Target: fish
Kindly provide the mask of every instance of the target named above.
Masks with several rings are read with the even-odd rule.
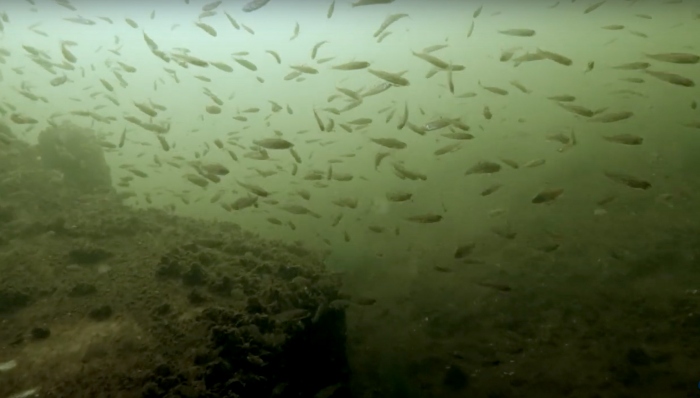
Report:
[[[222,71],[227,72],[233,72],[233,68],[229,65],[225,63],[221,62],[212,61],[210,64],[211,65]]]
[[[370,63],[365,61],[353,61],[349,62],[332,66],[331,68],[337,70],[346,70],[344,71],[355,70],[364,69],[370,66]]]
[[[128,25],[135,29],[137,29],[139,27],[137,23],[133,20],[129,18],[126,18],[125,21]]]
[[[425,124],[422,126],[423,130],[427,132],[434,131],[444,128],[452,124],[451,120],[444,118],[439,118],[441,119],[434,120]]]
[[[601,27],[602,29],[609,30],[622,30],[626,27],[623,25],[618,24],[614,24],[612,25],[608,25]]]
[[[156,110],[149,106],[150,105],[134,102],[134,105],[140,110],[147,115],[151,117],[156,117],[158,114]]]
[[[517,37],[531,37],[536,35],[536,31],[532,29],[518,28],[513,29],[499,30],[498,33],[505,35]]]
[[[624,70],[637,70],[646,69],[651,66],[651,64],[647,62],[631,62],[633,63],[628,63],[615,66],[613,66],[613,69]]]
[[[498,87],[490,86],[485,86],[480,82],[482,81],[478,81],[478,84],[483,88],[495,94],[501,95],[505,95],[504,96],[509,94],[507,90]]]
[[[413,197],[413,194],[408,192],[400,191],[393,191],[391,192],[387,192],[386,195],[387,200],[394,202],[403,202],[409,200]]]
[[[438,214],[430,213],[416,215],[405,218],[406,220],[411,222],[425,224],[432,223],[436,223],[442,220],[444,216]]]
[[[257,71],[257,66],[251,62],[242,58],[234,58],[234,62],[235,61],[242,66],[251,71]]]
[[[644,190],[650,189],[653,186],[647,181],[627,174],[607,171],[604,174],[604,175],[615,182],[632,188]]]
[[[270,50],[266,50],[265,52],[273,56],[279,65],[280,63],[281,65],[281,58],[277,52]]]
[[[502,186],[502,184],[497,184],[499,183],[495,184],[494,184],[481,191],[480,195],[483,196],[488,196],[494,193],[499,190]]]
[[[457,247],[453,255],[454,259],[462,259],[471,255],[473,252],[476,246],[476,244],[472,242],[464,244],[463,244]]]
[[[427,175],[419,172],[407,169],[403,164],[395,161],[392,165],[394,169],[395,174],[401,178],[407,178],[411,180],[420,180],[424,181],[427,180]]]
[[[519,169],[520,167],[520,166],[516,161],[506,158],[500,158],[501,161],[510,167],[514,169]]]
[[[318,70],[312,67],[305,65],[291,65],[290,68],[294,69],[294,70],[302,73],[311,74],[318,74]]]
[[[384,32],[376,39],[377,43],[381,43],[385,38],[392,34],[392,32]]]
[[[316,110],[313,110],[313,114],[320,130],[323,132],[325,131],[325,127],[323,122],[318,114]]]
[[[396,14],[392,14],[386,17],[382,24],[380,26],[374,34],[373,37],[378,37],[391,25],[401,19],[408,17],[408,14],[404,13],[398,13]]]
[[[452,132],[448,133],[442,134],[442,136],[450,139],[459,140],[470,140],[474,138],[475,137],[471,134],[464,132]]]
[[[317,53],[321,46],[329,42],[325,40],[319,42],[312,48],[311,57],[313,59],[315,59],[317,55]]]
[[[18,124],[34,124],[38,123],[38,120],[29,116],[22,114],[18,113],[14,113],[10,115],[10,120],[15,123]]]
[[[404,111],[403,115],[399,120],[397,127],[398,130],[402,130],[406,125],[408,120],[409,112],[407,104],[405,101],[404,106]]]
[[[455,93],[455,90],[453,78],[453,71],[452,64],[450,61],[450,63],[447,70],[447,77],[448,89],[452,95]]]
[[[400,76],[400,74],[387,72],[386,71],[371,69],[366,70],[377,77],[395,85],[400,86],[407,86],[411,83],[406,79]]]
[[[648,74],[660,80],[676,85],[686,87],[695,87],[694,81],[690,79],[680,75],[668,72],[657,71],[649,70],[644,70],[644,73]]]
[[[138,70],[136,68],[132,66],[118,61],[117,63],[121,66],[124,71],[128,73],[134,73]]]
[[[335,0],[333,0],[329,7],[327,11],[327,19],[329,19],[333,16],[335,8]]]
[[[195,22],[195,25],[204,31],[208,34],[213,37],[217,37],[217,31],[211,26],[205,23],[201,22]]]
[[[50,81],[50,85],[54,87],[60,86],[68,81],[68,79],[66,75],[65,75],[54,78]]]
[[[62,43],[61,46],[61,51],[63,56],[65,60],[71,63],[75,63],[77,62],[77,58],[69,51],[67,47],[68,43]]]
[[[462,145],[461,143],[457,142],[455,143],[448,144],[436,150],[433,154],[436,156],[440,156],[445,154],[454,152],[460,149]]]
[[[588,120],[591,122],[595,122],[608,123],[620,121],[628,119],[635,115],[634,113],[629,111],[622,111],[620,112],[604,114],[598,116],[592,117]]]
[[[203,177],[199,175],[195,174],[186,174],[185,177],[188,181],[194,184],[203,188],[207,187],[209,183],[209,181]]]
[[[403,149],[407,147],[407,144],[402,141],[399,140],[394,138],[372,138],[371,141],[379,145],[383,146],[387,148],[396,149]]]
[[[595,116],[595,111],[585,107],[577,105],[559,102],[557,103],[560,107],[568,111],[577,115],[589,118]]]
[[[267,149],[286,149],[293,148],[294,144],[286,140],[279,138],[265,138],[267,139],[254,140],[253,142],[257,145]]]
[[[298,22],[297,22],[294,29],[293,34],[290,38],[290,42],[291,41],[298,37],[298,36],[300,32],[300,26]]]
[[[385,228],[381,226],[373,225],[368,226],[368,228],[371,231],[377,233],[383,233],[385,230]]]
[[[253,184],[246,183],[239,181],[237,181],[238,184],[250,192],[260,197],[267,197],[271,194],[268,191],[263,188]]]
[[[491,120],[493,116],[489,106],[484,106],[483,111],[482,110],[483,115],[486,120]]]
[[[215,105],[209,105],[205,107],[205,111],[210,114],[214,115],[216,114],[220,114],[222,110],[219,106]]]
[[[202,7],[202,11],[206,12],[211,11],[217,8],[222,2],[223,1],[220,0],[216,1],[206,4]]]
[[[559,102],[572,102],[576,100],[576,97],[571,95],[555,95],[557,96],[553,96],[547,97],[548,99]]]
[[[564,191],[563,189],[559,188],[554,188],[550,189],[546,189],[538,193],[531,201],[532,203],[537,204],[548,203],[552,202],[558,198]]]
[[[281,209],[286,211],[292,214],[299,215],[310,215],[316,218],[321,218],[321,215],[312,211],[304,206],[300,205],[285,205],[287,206],[282,206]]]
[[[396,0],[359,0],[351,4],[353,8],[354,7],[370,5],[387,4],[392,3]]]
[[[259,197],[257,196],[252,196],[248,196],[239,198],[232,204],[231,203],[231,208],[234,210],[241,210],[256,205]]]
[[[244,5],[242,9],[243,12],[252,12],[257,10],[263,7],[267,4],[268,4],[270,0],[253,0]]]
[[[440,69],[446,69],[449,67],[449,63],[429,54],[424,53],[420,53],[413,51],[413,55],[435,66]]]
[[[74,23],[88,26],[97,24],[93,21],[89,19],[79,16],[77,17],[64,18],[64,20]]]
[[[224,12],[225,15],[231,24],[236,30],[240,30],[240,26],[236,20],[229,14],[226,12]]]
[[[510,61],[515,54],[516,52],[519,48],[510,48],[512,49],[502,50],[499,59],[500,62],[506,62]]]
[[[529,52],[514,59],[513,60],[514,63],[516,67],[525,62],[529,62],[545,60],[546,58],[544,54],[538,51],[536,52]]]
[[[543,59],[547,59],[555,62],[565,66],[569,66],[573,64],[573,61],[569,58],[560,54],[549,51],[544,50],[537,48],[537,55],[541,56]]]
[[[697,64],[700,60],[700,56],[694,54],[684,53],[660,53],[658,54],[645,54],[646,57],[659,61],[671,63],[682,64]]]
[[[388,152],[380,152],[375,155],[374,163],[374,167],[376,171],[377,170],[381,163],[386,157],[390,155],[390,153]]]
[[[372,119],[370,118],[359,118],[348,122],[348,124],[355,125],[366,125],[372,123]]]
[[[282,221],[278,219],[273,217],[269,217],[268,219],[267,217],[267,221],[275,225],[282,225]]]
[[[504,284],[495,283],[481,282],[476,282],[477,285],[495,290],[502,292],[509,292],[513,289],[509,286]]]
[[[126,140],[126,136],[127,130],[125,127],[120,137],[119,143],[118,144],[118,148],[122,148],[124,145]]]
[[[347,198],[341,198],[333,200],[332,203],[340,207],[343,207],[353,209],[357,208],[357,207],[359,203],[358,199],[354,198],[349,198],[345,197]]]
[[[522,93],[527,94],[531,93],[532,91],[521,83],[517,81],[514,80],[510,82],[510,84],[519,89]]]
[[[434,45],[424,48],[422,52],[425,53],[431,53],[448,47],[448,45],[444,44],[437,44],[439,45]]]
[[[529,161],[522,165],[523,168],[534,168],[545,164],[546,162],[546,160],[541,158],[540,159],[536,159]]]
[[[603,0],[603,1],[598,2],[591,5],[585,9],[583,13],[586,14],[587,14],[594,11],[603,5],[607,2],[607,0]]]
[[[631,134],[617,134],[619,135],[607,136],[602,137],[607,141],[622,144],[629,145],[641,145],[643,142],[643,138],[639,136]]]
[[[113,92],[114,90],[113,86],[107,81],[104,79],[101,78],[99,79],[101,83],[108,91]]]
[[[465,172],[465,175],[478,174],[488,174],[495,173],[501,170],[501,165],[497,163],[489,161],[480,161],[470,168]]]
[[[465,92],[465,93],[457,95],[456,97],[459,98],[472,98],[477,96],[477,93],[473,92]]]

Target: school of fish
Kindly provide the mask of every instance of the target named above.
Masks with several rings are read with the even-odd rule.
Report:
[[[501,26],[497,17],[505,11],[490,5],[464,2],[465,15],[462,39],[478,39],[480,29],[495,32],[508,44],[494,48],[492,60],[448,59],[439,55],[457,39],[407,51],[404,70],[385,70],[359,53],[320,56],[331,52],[333,37],[321,38],[308,52],[308,62],[287,64],[278,49],[260,48],[257,55],[247,51],[232,53],[229,61],[199,58],[196,49],[163,47],[149,32],[148,22],[157,18],[156,11],[122,20],[134,33],[128,38],[115,35],[113,43],[102,43],[92,55],[103,58],[112,75],[95,72],[95,65],[81,62],[76,49],[87,45],[62,39],[60,32],[45,32],[40,25],[14,26],[10,12],[0,12],[0,31],[9,41],[21,36],[23,53],[14,53],[0,45],[1,73],[23,76],[20,86],[7,87],[7,78],[1,75],[4,94],[0,109],[3,119],[28,132],[37,126],[58,124],[60,118],[83,118],[107,133],[99,139],[108,153],[118,153],[141,146],[153,148],[138,155],[150,157],[149,167],[155,170],[176,169],[191,188],[165,190],[186,205],[203,200],[218,204],[225,212],[258,211],[266,222],[281,228],[298,229],[293,217],[310,217],[340,228],[343,241],[353,240],[348,228],[342,229],[341,222],[363,222],[368,233],[399,235],[403,225],[383,225],[351,214],[371,200],[361,196],[363,185],[373,180],[373,174],[355,173],[348,163],[360,153],[371,153],[371,171],[403,180],[404,189],[388,189],[384,198],[394,206],[414,202],[419,194],[412,187],[434,177],[417,162],[400,157],[401,151],[414,150],[416,139],[424,140],[420,150],[435,158],[460,158],[465,181],[485,175],[493,178],[486,185],[473,189],[473,196],[489,197],[503,191],[506,185],[498,180],[498,176],[548,166],[548,157],[520,160],[480,153],[465,155],[465,149],[494,129],[504,111],[488,102],[493,98],[521,96],[546,101],[547,112],[567,114],[573,125],[584,121],[607,128],[598,137],[582,136],[573,128],[544,135],[541,141],[557,143],[552,157],[575,151],[581,141],[593,141],[632,148],[646,146],[645,133],[611,132],[609,126],[623,125],[640,117],[633,107],[608,108],[579,102],[576,93],[549,93],[525,82],[504,77],[500,83],[465,75],[469,62],[492,62],[517,68],[529,68],[544,64],[566,69],[573,79],[594,74],[601,68],[621,73],[614,94],[626,97],[647,97],[644,85],[666,85],[668,90],[694,90],[700,59],[687,45],[665,51],[644,52],[624,63],[605,66],[603,60],[578,59],[575,55],[549,49],[539,44],[540,32],[524,20],[521,26]],[[236,99],[236,106],[218,94],[221,75],[253,77],[262,84],[303,84],[316,75],[332,73],[338,76],[326,99],[311,98],[315,106],[309,112],[298,112],[295,105],[277,101],[271,89],[268,101],[240,108],[242,92]],[[211,103],[193,111],[203,121],[226,117],[231,131],[203,135],[202,148],[180,152],[167,97],[158,97],[159,89],[179,84],[184,79],[195,79],[203,83],[201,94]],[[226,9],[221,0],[194,6],[191,24],[212,39],[241,34],[255,48],[256,30],[240,21],[274,7],[289,7],[281,1],[255,0]],[[400,0],[357,0],[353,2],[332,1],[318,2],[318,19],[332,19],[338,14],[373,8],[380,17],[374,30],[356,32],[373,38],[378,47],[401,34],[412,23],[410,13],[402,12]],[[479,113],[457,113],[450,111],[436,116],[407,100],[417,78],[426,79],[456,101],[481,101]],[[66,97],[78,106],[89,102],[97,105],[44,117],[36,116],[32,107],[16,105],[6,93],[19,94],[38,106],[49,105],[43,92],[61,87],[85,85],[85,97]],[[162,64],[162,76],[153,81],[153,98],[130,98],[122,93],[139,71],[139,62]],[[653,178],[625,170],[600,169],[601,183],[617,184],[634,192],[654,189]],[[83,29],[108,28],[123,22],[107,16],[87,16],[68,0],[55,0],[55,5],[76,13],[60,22]],[[356,195],[331,200],[338,212],[327,215],[314,200],[314,190],[332,188],[336,184],[355,184]],[[533,206],[550,206],[567,196],[567,184],[533,186],[531,196],[521,199]],[[133,161],[118,165],[119,185],[125,197],[136,196],[128,191],[136,179],[158,179]],[[566,7],[571,18],[585,18],[605,11],[608,1],[591,2],[582,0],[552,3],[549,8]],[[449,215],[444,205],[416,209],[402,219],[407,225],[442,223]],[[314,160],[314,154],[342,142],[344,134],[361,135],[364,144],[323,163]],[[612,40],[623,33],[645,39],[649,34],[622,24],[591,26],[592,30],[609,32]],[[308,127],[296,132],[273,127],[276,114],[289,114]],[[145,46],[153,57],[149,60],[129,60],[120,56],[124,46]],[[265,180],[275,175],[290,179],[287,192],[267,190]],[[282,82],[271,82],[260,71],[271,66],[287,70]],[[466,241],[456,247],[453,258],[462,261],[471,255],[475,244]],[[628,0],[630,19],[653,20],[654,15],[634,11],[636,1]],[[341,78],[349,74],[362,75],[366,85],[351,88]],[[289,35],[290,47],[303,33],[303,26],[291,20]],[[700,130],[700,114],[694,119],[680,120],[677,128]],[[508,228],[494,227],[493,232],[506,240],[516,237]],[[153,191],[137,195],[144,204],[154,204]],[[34,46],[26,31],[50,39]],[[367,102],[382,103],[381,98],[397,92],[376,111]],[[615,198],[586,198],[602,207]],[[19,58],[30,66],[5,68]],[[215,150],[226,156],[226,161],[209,159]],[[694,14],[685,23],[700,24],[700,14]],[[323,231],[318,237],[331,246],[333,240]],[[45,7],[34,0],[25,0],[28,7]],[[504,210],[495,208],[490,215],[497,218]],[[697,101],[689,102],[688,109],[697,110]],[[165,207],[174,212],[177,205],[168,202]],[[363,117],[346,117],[361,110]],[[274,35],[288,35],[279,28]],[[218,18],[227,24],[208,22]],[[172,25],[175,32],[183,22]]]

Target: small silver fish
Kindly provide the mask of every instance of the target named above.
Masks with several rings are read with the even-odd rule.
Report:
[[[246,12],[250,12],[255,11],[265,6],[270,0],[253,0],[244,5],[242,9],[242,11]]]

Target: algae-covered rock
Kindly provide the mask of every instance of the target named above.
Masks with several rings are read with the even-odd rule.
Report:
[[[103,151],[95,134],[92,130],[80,127],[68,122],[62,124],[51,126],[40,133],[38,139],[38,149],[43,165],[48,168],[60,171],[63,175],[65,183],[81,191],[88,192],[99,190],[109,190],[112,186],[110,170],[104,157]]]

